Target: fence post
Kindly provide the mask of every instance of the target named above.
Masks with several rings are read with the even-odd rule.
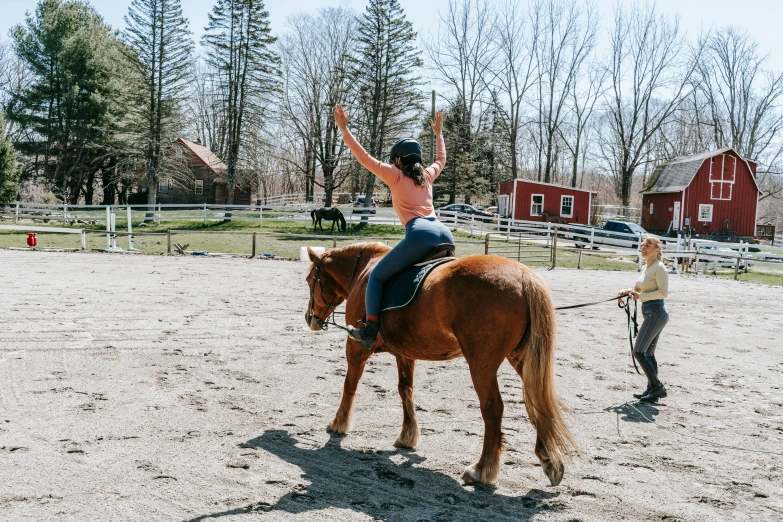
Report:
[[[111,247],[111,240],[109,232],[111,232],[111,215],[110,206],[106,205],[106,232],[107,230],[106,239],[106,248],[108,251]]]
[[[203,214],[203,224],[206,225],[207,215],[207,205],[208,204],[204,203]]]
[[[489,246],[490,234],[486,234],[485,239],[485,255],[488,255],[489,251]]]
[[[741,250],[740,250],[737,255],[736,260],[735,258],[735,263],[734,280],[738,279],[739,268],[741,255]]]
[[[133,250],[133,236],[131,235],[132,231],[132,209],[129,204],[126,209],[127,213],[127,229],[129,234],[128,237],[128,250],[131,251]]]
[[[517,261],[520,262],[521,262],[521,248],[522,234],[520,231],[518,234],[518,250]]]
[[[556,266],[556,261],[557,239],[557,233],[555,233],[552,237],[552,264],[551,268],[554,269]]]
[[[336,236],[332,236],[333,244],[333,248],[336,248]]]
[[[63,224],[66,225],[67,225],[67,203],[64,203],[63,206]]]
[[[81,246],[82,250],[86,250],[86,233],[83,229],[81,232]]]
[[[263,225],[263,205],[260,205],[259,214],[259,227],[262,227]]]
[[[590,246],[591,250],[594,249],[594,242],[595,232],[595,228],[591,228],[590,233],[591,237],[590,238]]]
[[[160,204],[158,204],[158,216],[157,225],[160,226],[162,209],[162,205]]]
[[[17,200],[15,208],[15,224],[18,224],[19,218],[19,203]]]
[[[170,254],[171,254],[171,244],[172,246],[171,239],[171,230],[170,228],[167,232],[167,253]]]
[[[253,232],[252,237],[252,251],[251,258],[254,258],[256,255],[256,232]]]
[[[581,249],[579,249],[578,256],[578,262],[577,269],[581,269],[582,256],[583,250]]]

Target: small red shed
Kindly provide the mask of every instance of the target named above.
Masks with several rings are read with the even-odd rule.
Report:
[[[511,217],[515,220],[538,221],[545,221],[543,214],[558,218],[567,223],[589,224],[592,198],[598,192],[576,188],[520,179],[500,184],[498,202],[498,213],[503,217]]]
[[[716,230],[724,230],[728,219],[728,228],[741,236],[752,237],[755,233],[759,197],[762,193],[756,178],[756,163],[741,157],[731,147],[679,158],[657,167],[642,192],[642,215],[641,224],[646,230],[661,232],[677,231],[690,228],[695,234],[709,234]]]

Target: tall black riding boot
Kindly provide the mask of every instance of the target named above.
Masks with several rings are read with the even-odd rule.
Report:
[[[634,356],[637,361],[644,372],[648,380],[648,386],[649,390],[643,396],[638,398],[644,401],[653,401],[658,398],[666,396],[666,391],[664,386],[658,379],[656,369],[651,360],[644,354],[635,351]]]
[[[368,321],[363,328],[356,328],[352,326],[348,326],[348,332],[350,337],[360,342],[362,347],[367,350],[371,349],[376,339],[380,326],[378,322]]]
[[[644,392],[638,393],[634,393],[633,396],[634,398],[639,399],[649,394],[652,390],[652,385],[648,380],[648,385]],[[647,356],[651,363],[656,377],[657,379],[658,372],[658,368],[657,361],[654,355],[650,356]]]
[[[660,398],[667,397],[667,392],[663,384],[657,379],[658,371],[658,365],[654,355],[652,356],[648,356],[649,361],[650,360],[655,371],[656,378],[659,384],[651,388],[648,393],[639,398],[644,401],[653,402]]]

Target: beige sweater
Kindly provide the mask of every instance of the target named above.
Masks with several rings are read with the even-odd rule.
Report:
[[[660,260],[656,260],[652,265],[646,266],[641,273],[634,286],[634,291],[639,292],[639,299],[643,302],[666,299],[668,292],[668,273],[664,265]]]

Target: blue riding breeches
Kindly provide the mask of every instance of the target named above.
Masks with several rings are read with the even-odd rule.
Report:
[[[413,218],[406,225],[406,231],[405,238],[380,260],[370,273],[365,296],[367,316],[379,316],[383,289],[383,284],[395,274],[403,269],[416,263],[440,244],[449,243],[454,244],[454,239],[449,229],[435,218]]]
[[[663,300],[643,302],[642,307],[643,323],[639,330],[634,347],[634,353],[640,353],[650,357],[654,356],[660,333],[669,321],[669,315]]]

